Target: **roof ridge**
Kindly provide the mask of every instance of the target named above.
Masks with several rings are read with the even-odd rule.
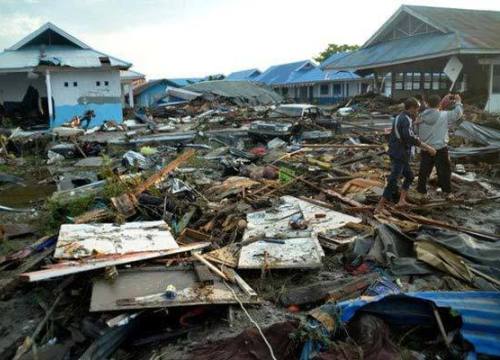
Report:
[[[425,8],[432,9],[453,10],[465,11],[480,12],[485,12],[500,13],[500,11],[496,10],[475,9],[462,8],[448,7],[444,7],[424,5],[416,5],[404,4],[401,6],[409,8]]]
[[[46,31],[51,30],[63,37],[70,42],[83,49],[90,50],[95,50],[88,45],[77,38],[71,35],[62,29],[51,22],[47,22],[40,27],[24,37],[13,45],[5,50],[18,50],[24,46],[32,40]]]

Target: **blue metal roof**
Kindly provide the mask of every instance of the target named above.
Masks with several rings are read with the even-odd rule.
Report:
[[[327,60],[324,65],[327,69],[348,70],[362,70],[431,58],[446,56],[456,54],[475,53],[494,54],[500,52],[500,11],[489,11],[402,5],[397,11],[365,44],[362,48],[342,58]],[[389,41],[385,40],[384,35],[392,26],[398,22],[403,13],[420,20],[434,28],[434,32]]]
[[[325,69],[348,70],[353,70],[383,66],[406,62],[414,61],[419,58],[425,58],[438,57],[457,49],[456,37],[454,33],[444,34],[429,33],[415,36],[409,38],[405,38],[379,43],[355,51],[341,58],[325,64]]]
[[[301,76],[306,72],[317,66],[310,60],[303,60],[296,62],[291,63],[276,65],[272,66],[266,70],[253,81],[262,82],[268,85],[274,85],[287,84]]]
[[[333,62],[337,61],[342,58],[350,54],[350,52],[337,52],[339,53],[335,53],[330,56],[320,64],[320,66],[322,69],[329,64]]]
[[[318,67],[306,72],[299,77],[287,83],[290,84],[311,83],[318,82],[344,81],[360,79],[360,76],[352,72],[346,71],[323,70]]]
[[[256,68],[252,68],[252,69],[243,70],[230,73],[224,80],[252,80],[259,76],[262,72]]]
[[[190,85],[204,80],[203,78],[176,78],[172,79],[170,78],[166,80],[171,84],[168,85],[173,85],[178,87],[182,87]]]
[[[427,291],[423,292],[415,292],[404,294],[411,297],[432,301],[439,307],[450,308],[459,313],[462,319],[462,326],[460,331],[463,337],[473,345],[476,353],[494,356],[500,356],[500,292],[488,291]],[[373,303],[390,296],[397,297],[402,295],[387,295],[389,296],[366,297],[345,301],[338,304],[338,306],[341,310],[341,318],[342,322],[347,322],[354,316],[356,312],[368,304]],[[397,317],[397,312],[392,312],[391,316]],[[411,319],[402,319],[406,321],[411,321]]]

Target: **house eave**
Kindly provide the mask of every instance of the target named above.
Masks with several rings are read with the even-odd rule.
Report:
[[[453,55],[473,55],[490,54],[494,55],[496,54],[500,54],[500,50],[482,49],[455,49],[449,51],[441,52],[419,56],[420,57],[415,57],[388,62],[371,64],[370,65],[351,67],[353,66],[343,66],[345,67],[332,66],[330,69],[327,65],[325,68],[327,70],[336,70],[353,71],[366,70],[385,67],[414,62],[427,60]]]

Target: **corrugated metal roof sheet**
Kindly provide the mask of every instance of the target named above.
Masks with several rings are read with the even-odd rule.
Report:
[[[438,307],[449,307],[458,312],[462,317],[463,322],[461,332],[464,338],[473,344],[477,353],[495,356],[500,356],[500,292],[471,291],[459,292],[419,292],[409,293],[408,295],[433,301]]]
[[[47,22],[39,28],[26,36],[15,44],[8,48],[7,50],[18,50],[30,43],[35,39],[44,33],[48,31],[52,31],[57,34],[69,41],[69,42],[82,49],[91,49],[91,47],[74,37],[55,25],[49,22]]]
[[[316,82],[339,81],[346,81],[360,79],[361,77],[353,72],[345,71],[326,70],[322,70],[318,67],[311,70],[303,74],[299,77],[287,83],[290,84],[311,83]]]
[[[450,308],[457,312],[461,315],[462,321],[461,333],[463,337],[473,345],[476,353],[494,356],[500,356],[500,292],[486,291],[459,291],[455,292],[441,291],[430,291],[426,292],[415,292],[403,294],[408,296],[431,301],[439,307],[443,307]],[[360,298],[339,303],[338,306],[341,310],[341,318],[343,322],[349,321],[355,314],[359,310],[368,304],[376,302],[390,296],[397,297],[402,295],[388,295],[388,296],[368,297]],[[397,313],[391,313],[391,316],[397,316]]]
[[[112,67],[118,67],[123,70],[128,69],[132,64],[95,50],[51,23],[47,23],[21,40],[0,54],[0,70],[4,71],[30,69],[40,65],[40,61],[50,62],[57,66],[66,66],[76,68],[97,68],[103,66],[99,58],[108,57]],[[41,50],[43,46],[43,56],[41,59]]]
[[[337,60],[334,60],[325,65],[325,69],[348,70],[353,71],[359,69],[374,67],[396,63],[413,61],[417,58],[422,57],[440,56],[444,53],[450,52],[457,49],[457,40],[454,33],[446,34],[435,34],[431,33],[400,39],[380,43],[354,51],[348,55]]]
[[[333,62],[337,61],[342,58],[350,54],[352,52],[338,52],[340,53],[335,53],[330,56],[320,64],[320,68],[322,68],[322,69],[327,65]]]
[[[200,78],[182,78],[168,79],[162,78],[164,79],[157,79],[151,80],[139,86],[134,89],[134,96],[136,96],[158,84],[163,84],[167,86],[176,87],[180,88],[197,83],[203,80]]]
[[[230,81],[219,80],[215,81],[206,81],[198,83],[185,87],[184,89],[191,91],[207,94],[211,94],[224,97],[230,98],[241,104],[257,105],[261,105],[279,103],[283,101],[283,98],[277,93],[266,86],[260,85],[253,82],[245,81]]]
[[[316,65],[309,60],[303,60],[296,62],[291,63],[276,65],[272,66],[266,70],[253,81],[262,82],[268,85],[273,85],[286,84],[303,75],[303,74],[311,69],[311,67],[316,67]]]
[[[324,66],[329,69],[346,70],[356,70],[367,69],[429,58],[468,52],[473,53],[481,52],[490,53],[500,53],[500,12],[492,11],[475,10],[403,5],[372,37],[361,49],[339,59],[327,60]],[[398,13],[406,13],[425,22],[439,30],[435,32],[395,40],[380,42],[376,42],[399,18]]]
[[[190,85],[198,82],[203,81],[203,78],[170,78],[168,79],[167,79],[170,84],[169,85],[177,86],[178,87],[182,87]]]
[[[261,74],[261,71],[256,68],[252,68],[252,69],[243,70],[230,73],[224,80],[252,80],[254,79]]]
[[[135,80],[144,79],[145,77],[145,75],[136,71],[132,70],[121,70],[120,72],[120,76],[121,80]]]
[[[131,64],[99,52],[93,50],[76,48],[64,46],[45,47],[44,53],[45,55],[44,59],[48,59],[55,58],[59,60],[61,66],[67,66],[77,68],[90,68],[101,67],[100,57],[109,57],[111,66],[118,67],[125,69],[131,66]],[[19,69],[28,69],[38,66],[40,62],[40,48],[27,48],[25,49],[12,51],[8,50],[0,53],[0,70]]]
[[[465,48],[483,48],[500,49],[500,11],[494,11],[448,8],[424,6],[405,5],[403,8],[407,9],[411,12],[414,12],[427,19],[432,23],[451,32],[455,32],[461,41],[461,46]]]

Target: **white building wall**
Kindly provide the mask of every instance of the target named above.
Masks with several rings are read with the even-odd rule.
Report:
[[[54,100],[57,106],[64,105],[69,105],[84,104],[87,102],[101,101],[100,98],[105,102],[107,98],[116,98],[119,102],[121,95],[121,87],[120,74],[119,70],[112,69],[105,71],[75,71],[51,72],[51,76],[52,92]],[[97,81],[100,81],[100,86],[97,86]],[[108,86],[105,85],[105,81],[108,81]],[[68,82],[68,86],[64,85]],[[76,86],[73,85],[76,81]]]

